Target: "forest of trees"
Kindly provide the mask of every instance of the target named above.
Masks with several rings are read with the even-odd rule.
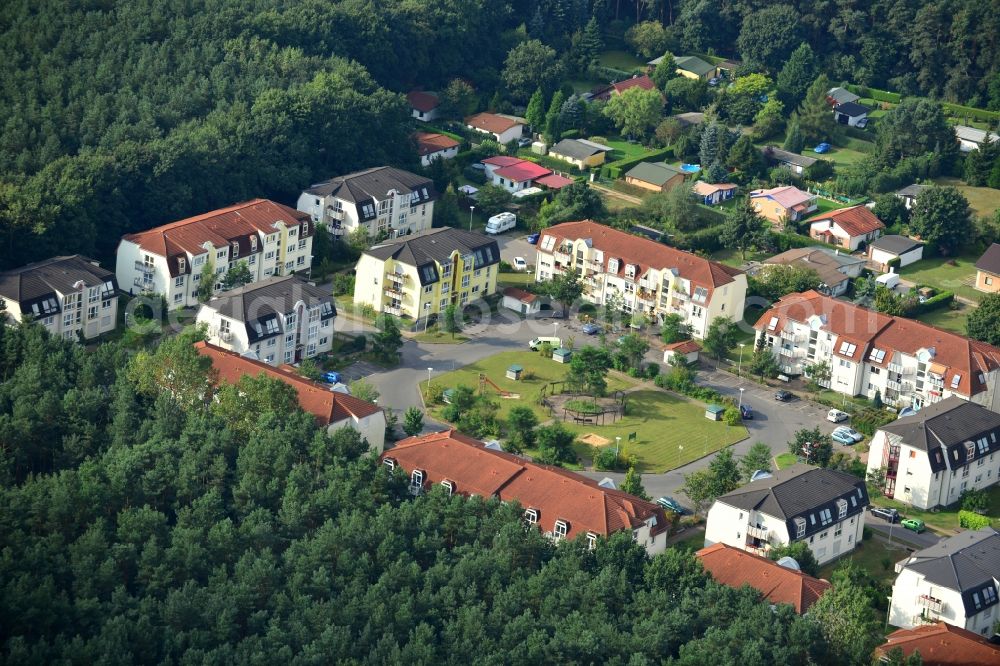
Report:
[[[330,436],[296,406],[293,390],[276,380],[247,378],[208,400],[209,369],[191,346],[192,332],[164,341],[157,350],[129,356],[114,342],[93,353],[47,334],[35,324],[0,329],[0,615],[4,623],[0,661],[7,663],[331,663],[582,663],[643,664],[673,658],[680,664],[766,664],[847,663],[816,623],[785,606],[773,609],[751,589],[733,590],[711,582],[688,550],[674,550],[650,559],[626,531],[589,551],[582,540],[557,544],[523,525],[518,506],[436,492],[411,498],[404,473],[380,465],[353,429]]]

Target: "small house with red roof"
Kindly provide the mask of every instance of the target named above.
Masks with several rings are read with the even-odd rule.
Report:
[[[697,362],[702,348],[700,344],[693,340],[685,340],[665,345],[663,353],[663,362],[669,365],[676,356],[688,364]]]
[[[507,287],[503,292],[502,306],[506,308],[524,315],[529,315],[537,313],[540,309],[541,303],[537,295],[516,287]]]
[[[851,251],[858,249],[881,236],[885,226],[871,210],[862,204],[816,215],[808,219],[810,237],[826,243],[843,247]]]
[[[433,120],[438,117],[438,111],[440,104],[440,99],[436,93],[426,91],[414,90],[408,93],[406,97],[408,103],[411,109],[411,116],[416,119],[425,122]]]
[[[737,322],[742,318],[747,286],[746,275],[741,271],[655,241],[588,220],[559,224],[542,231],[536,250],[536,281],[543,282],[565,272],[575,272],[581,275],[584,300],[602,306],[611,295],[622,298],[624,310],[629,313],[641,313],[657,321],[669,314],[679,314],[691,328],[693,337],[703,338],[712,320],[720,316]]]
[[[786,222],[791,221],[798,221],[817,208],[817,197],[794,186],[781,186],[773,188],[750,191],[749,196],[751,204],[756,211],[767,220],[771,221],[778,230],[783,229]]]
[[[986,666],[1000,664],[1000,645],[991,642],[979,634],[942,622],[936,622],[929,624],[923,624],[907,629],[900,629],[888,635],[884,644],[876,648],[876,657],[884,661],[888,660],[889,652],[896,648],[901,650],[904,658],[908,658],[918,652],[923,666]]]
[[[494,140],[503,145],[522,137],[525,123],[516,117],[486,112],[481,112],[468,117],[464,121],[467,127],[478,132],[491,135]]]
[[[645,90],[656,90],[655,84],[647,74],[642,75],[636,75],[631,78],[612,84],[600,90],[594,95],[594,99],[606,101],[613,96],[619,95],[632,88],[639,88]]]
[[[832,586],[828,581],[812,577],[799,570],[788,567],[764,557],[721,543],[717,543],[696,552],[696,556],[705,570],[715,581],[730,587],[737,588],[747,585],[759,591],[766,600],[773,604],[785,603],[791,605],[798,614],[804,614]]]
[[[497,186],[502,187],[510,192],[515,193],[533,186],[536,181],[552,174],[552,170],[531,161],[509,156],[494,156],[481,161],[486,167],[486,172],[492,183]]]
[[[526,525],[535,526],[553,540],[572,539],[583,535],[593,548],[598,539],[625,530],[652,555],[665,549],[669,526],[662,507],[619,490],[602,486],[595,481],[562,468],[539,464],[485,445],[454,430],[407,438],[379,456],[384,464],[391,468],[401,467],[410,478],[410,491],[418,495],[440,485],[450,494],[496,498],[505,503],[519,502]]]
[[[358,431],[375,452],[383,451],[386,423],[383,410],[374,404],[347,394],[333,391],[329,386],[303,377],[290,365],[273,366],[244,356],[204,341],[200,341],[194,344],[199,354],[211,360],[217,383],[236,384],[245,376],[264,376],[279,380],[293,388],[296,392],[300,406],[304,411],[313,415],[321,426],[326,426],[330,432],[346,427],[351,427]]]
[[[455,157],[458,153],[460,142],[452,138],[438,133],[416,132],[413,136],[422,165],[426,167],[435,159],[450,159]]]

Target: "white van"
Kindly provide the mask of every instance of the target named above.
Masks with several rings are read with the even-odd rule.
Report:
[[[547,337],[543,336],[531,340],[529,343],[530,350],[537,351],[542,344],[547,343],[554,348],[558,348],[562,347],[562,342],[560,338],[551,336]]]
[[[891,290],[895,288],[900,282],[900,276],[895,273],[889,273],[878,276],[876,282]]]
[[[516,224],[516,215],[509,212],[504,212],[493,216],[488,219],[485,229],[486,234],[499,234],[515,228]]]

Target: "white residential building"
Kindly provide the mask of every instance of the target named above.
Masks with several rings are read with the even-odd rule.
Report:
[[[245,263],[251,277],[251,284],[276,276],[288,275],[311,270],[313,225],[307,215],[269,200],[256,199],[123,237],[117,251],[116,273],[119,286],[131,294],[161,294],[170,308],[195,306],[199,303],[197,293],[205,266],[210,264],[215,278],[213,292],[217,294],[222,290],[221,282],[227,271]]]
[[[0,324],[6,318],[16,323],[30,319],[39,323],[53,335],[76,341],[81,336],[87,340],[115,329],[117,321],[117,288],[114,274],[100,267],[96,261],[79,255],[52,258],[0,273],[0,301],[6,308],[0,311]]]
[[[207,326],[208,341],[219,347],[256,358],[270,365],[290,364],[329,351],[332,346],[335,311],[331,294],[300,278],[291,276],[277,278],[225,292],[200,307],[196,321]]]
[[[958,502],[963,491],[990,487],[1000,479],[1000,415],[980,405],[954,396],[920,409],[916,414],[902,417],[878,430],[871,441],[868,465],[869,473],[884,467],[886,480],[882,491],[886,496],[922,509],[929,509]]]
[[[608,298],[621,297],[625,313],[640,313],[657,322],[670,313],[680,314],[692,330],[694,337],[702,338],[713,320],[720,316],[735,321],[742,321],[747,282],[743,272],[648,239],[633,235],[589,220],[560,224],[544,230],[536,247],[536,281],[543,282],[567,270],[576,272],[583,284],[583,299],[598,305],[604,305]]]
[[[888,620],[889,624],[903,628],[910,628],[941,621],[987,637],[994,635],[994,627],[1000,615],[998,611],[998,589],[1000,585],[1000,533],[989,526],[976,531],[966,531],[942,540],[930,547],[914,552],[907,558],[896,564],[897,577],[894,583]]]
[[[490,136],[500,144],[505,145],[512,141],[522,138],[526,122],[518,117],[482,112],[466,118],[464,122],[468,128]]]
[[[889,316],[811,291],[785,295],[755,323],[758,338],[771,348],[785,375],[802,375],[808,366],[826,362],[831,372],[828,388],[847,395],[863,395],[872,399],[877,392],[887,404],[918,409],[953,395],[999,411],[1000,349],[911,319]]]
[[[844,472],[801,464],[797,464],[750,483],[716,499],[707,516],[705,546],[722,543],[765,557],[772,548],[800,541],[807,544],[819,564],[824,564],[852,550],[861,542],[868,498],[864,480]]]
[[[402,236],[431,228],[434,202],[437,197],[432,180],[397,168],[383,166],[353,173],[313,185],[301,194],[297,203],[298,210],[309,214],[315,223],[325,225],[334,236],[348,234],[360,227],[364,227],[370,236],[386,235],[390,237]]]

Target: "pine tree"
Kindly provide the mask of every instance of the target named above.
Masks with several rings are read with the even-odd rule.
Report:
[[[728,178],[728,171],[718,159],[710,165],[705,174],[706,181],[712,184],[718,184],[727,182]]]
[[[794,51],[786,62],[778,75],[776,83],[779,97],[787,107],[792,108],[802,101],[811,83],[817,74],[817,65],[814,53],[809,44],[803,43]]]
[[[536,39],[540,39],[544,38],[545,24],[544,16],[540,4],[536,9],[535,13],[527,26],[529,36]]]
[[[725,157],[725,139],[724,135],[728,130],[717,121],[713,121],[704,127],[701,137],[699,153],[701,164],[706,165],[710,165],[719,161],[724,161]]]
[[[830,87],[830,80],[824,75],[820,75],[809,88],[803,101],[798,110],[797,118],[804,141],[811,143],[832,140],[836,132],[836,123],[830,106],[826,99],[826,94]]]
[[[584,110],[579,96],[574,93],[568,97],[561,107],[559,121],[559,125],[562,130],[577,129],[582,125]]]
[[[596,16],[592,16],[586,25],[582,33],[578,46],[581,68],[585,69],[599,54],[603,50],[604,46],[599,23],[598,22]]]
[[[640,474],[636,470],[634,464],[630,464],[627,472],[621,486],[622,491],[646,500],[650,499],[643,486]]]
[[[558,142],[561,137],[560,114],[565,101],[565,97],[562,91],[557,91],[553,96],[546,116],[545,125],[545,138],[550,145]]]
[[[794,153],[800,153],[804,147],[804,140],[797,117],[793,115],[789,125],[785,141],[784,140],[783,149]]]
[[[532,132],[539,132],[544,126],[546,114],[545,111],[545,98],[543,90],[540,86],[533,94],[529,101],[525,115]]]

